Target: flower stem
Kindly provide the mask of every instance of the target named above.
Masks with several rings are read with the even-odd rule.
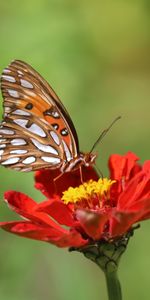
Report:
[[[118,239],[115,240],[110,242],[110,241],[101,240],[92,244],[92,243],[83,247],[79,248],[73,248],[73,247],[68,250],[73,251],[78,251],[84,254],[84,256],[92,261],[97,264],[98,267],[104,272],[106,279],[108,295],[108,300],[122,300],[122,295],[120,283],[117,274],[119,263],[121,258],[127,247],[130,237],[133,236],[134,232],[135,229],[139,228],[139,224],[138,226],[134,227],[124,235]]]
[[[122,296],[120,283],[117,275],[117,270],[116,270],[113,272],[106,271],[105,274],[107,286],[108,295],[108,299],[111,300],[122,300]]]

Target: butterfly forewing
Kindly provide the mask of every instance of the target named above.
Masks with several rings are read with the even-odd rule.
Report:
[[[76,132],[72,122],[67,112],[56,94],[48,84],[35,70],[25,63],[20,61],[14,61],[4,70],[1,79],[1,86],[4,99],[4,120],[1,124],[0,131],[0,160],[1,164],[12,168],[16,168],[22,170],[36,170],[42,168],[53,168],[60,167],[64,161],[69,161],[74,157],[76,157],[79,151],[78,146],[78,141]]]

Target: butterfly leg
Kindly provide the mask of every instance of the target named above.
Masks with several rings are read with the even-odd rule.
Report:
[[[55,188],[55,191],[57,195],[57,181],[60,177],[61,179],[61,177],[63,174],[64,173],[60,173],[58,176],[53,179],[54,184]]]
[[[84,180],[83,182],[83,177],[82,166],[80,166],[79,169],[81,182],[83,185]]]

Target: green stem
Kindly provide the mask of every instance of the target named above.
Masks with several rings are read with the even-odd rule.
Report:
[[[116,270],[112,272],[106,271],[105,272],[106,281],[107,285],[108,297],[109,300],[122,300],[122,296],[120,283],[118,279],[117,272],[117,270]]]
[[[135,229],[139,228],[139,226],[133,228],[124,235],[121,237],[113,241],[114,240],[110,241],[101,240],[92,244],[86,245],[85,247],[77,248],[70,248],[70,251],[78,251],[84,254],[85,257],[96,263],[105,274],[107,286],[108,296],[108,300],[122,300],[122,295],[120,283],[117,274],[119,263],[121,257],[125,251],[127,247],[130,237],[134,235],[133,234]]]

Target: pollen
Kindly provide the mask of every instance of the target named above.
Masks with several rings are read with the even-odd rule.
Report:
[[[107,200],[108,200],[110,192],[110,189],[113,183],[115,183],[115,180],[111,180],[106,178],[101,178],[97,181],[95,181],[91,180],[75,188],[71,187],[63,193],[62,199],[65,204],[78,204],[78,205],[82,203],[88,207],[94,207],[95,205],[102,206],[102,201]]]

